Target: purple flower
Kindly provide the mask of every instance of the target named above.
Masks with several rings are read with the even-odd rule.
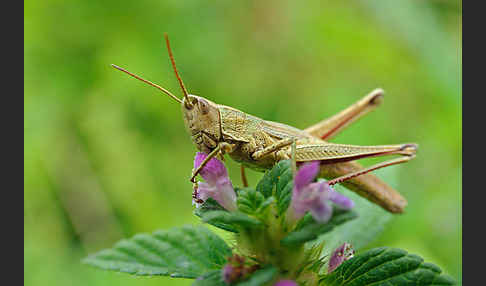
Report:
[[[337,248],[332,254],[328,264],[328,274],[332,272],[334,270],[345,261],[351,259],[354,255],[355,252],[350,243],[344,243],[344,244]]]
[[[281,280],[279,281],[272,286],[298,286],[298,285],[295,281],[291,280]]]
[[[234,282],[239,278],[239,274],[237,273],[236,268],[229,264],[226,264],[223,269],[222,272],[222,276],[223,280],[226,284],[230,284]]]
[[[206,200],[210,197],[217,201],[221,206],[230,211],[234,211],[237,209],[236,202],[236,194],[233,187],[224,164],[216,158],[212,158],[199,173],[206,182],[198,182],[197,189],[194,190],[193,197],[193,202],[198,208],[200,203]],[[197,152],[194,161],[194,169],[198,168],[207,156],[205,153]]]
[[[320,180],[317,182],[312,182],[319,172],[320,165],[320,161],[312,161],[312,162],[304,164],[298,171],[294,179],[294,186],[292,195],[291,208],[292,215],[294,220],[297,220],[304,216],[308,210],[316,221],[324,223],[328,221],[332,215],[332,208],[328,201],[331,201],[340,207],[346,209],[351,209],[354,205],[353,201],[339,193],[333,190],[325,180]]]

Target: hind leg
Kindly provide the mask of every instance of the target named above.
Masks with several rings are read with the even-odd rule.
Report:
[[[364,115],[373,110],[382,102],[384,93],[382,89],[376,89],[352,105],[335,115],[307,128],[304,131],[316,137],[327,140],[335,136],[346,127]]]

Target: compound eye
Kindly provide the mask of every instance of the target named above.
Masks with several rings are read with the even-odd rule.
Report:
[[[186,102],[185,106],[187,110],[192,110],[192,109],[198,102],[197,98],[190,97],[189,96],[188,101],[191,104],[187,104]],[[184,97],[184,101],[186,100]]]
[[[200,109],[203,115],[207,114],[208,112],[209,114],[209,104],[206,100],[202,99],[199,99],[199,103]]]

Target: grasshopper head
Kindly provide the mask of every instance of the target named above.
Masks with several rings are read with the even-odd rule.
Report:
[[[181,105],[183,116],[183,118],[186,129],[191,136],[192,140],[200,151],[208,153],[214,148],[215,148],[221,137],[219,112],[216,104],[202,97],[193,95],[189,95],[184,98]]]
[[[218,105],[208,100],[198,96],[188,94],[188,93],[178,73],[172,53],[167,34],[165,34],[166,43],[174,71],[181,88],[184,95],[183,100],[177,97],[167,90],[160,86],[142,78],[122,68],[112,64],[113,67],[134,77],[162,91],[173,99],[181,104],[184,122],[187,130],[190,134],[192,140],[200,151],[208,153],[217,146],[221,137],[221,132]]]

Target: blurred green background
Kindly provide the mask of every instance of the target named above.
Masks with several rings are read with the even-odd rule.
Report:
[[[25,285],[190,285],[191,280],[177,280],[164,277],[146,278],[102,271],[80,264],[80,259],[90,253],[108,247],[121,238],[174,226],[200,223],[192,214],[190,175],[195,149],[184,129],[179,106],[162,93],[111,68],[112,62],[159,84],[181,96],[163,41],[163,32],[168,33],[183,80],[190,92],[263,118],[304,128],[343,109],[378,86],[386,90],[384,104],[335,138],[333,142],[366,145],[418,142],[420,146],[418,157],[411,162],[376,172],[400,191],[410,202],[405,214],[395,217],[371,246],[399,247],[422,256],[460,281],[462,274],[462,187],[462,109],[462,3],[455,1],[256,1],[182,1],[178,0],[162,1],[27,1],[24,10],[24,84],[24,243]],[[240,185],[239,167],[229,160],[230,177]],[[250,183],[255,184],[262,174],[248,171]],[[387,174],[392,174],[394,179],[387,180]]]

